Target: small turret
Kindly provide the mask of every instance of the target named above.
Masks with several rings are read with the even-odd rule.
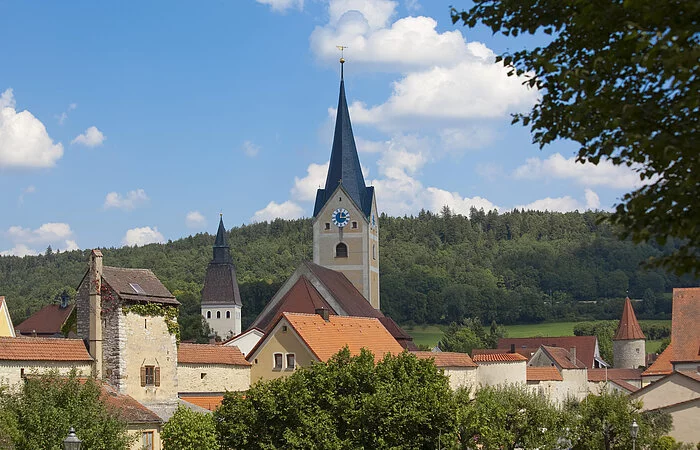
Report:
[[[626,297],[620,322],[613,338],[613,346],[614,368],[635,368],[644,367],[646,363],[645,337],[637,320],[629,297]]]

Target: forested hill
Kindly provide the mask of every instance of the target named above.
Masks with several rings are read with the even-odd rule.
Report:
[[[469,316],[479,317],[485,324],[495,320],[501,323],[535,322],[552,319],[594,319],[617,318],[628,288],[631,298],[644,298],[638,314],[643,317],[662,317],[670,312],[669,292],[672,288],[697,284],[697,280],[676,277],[657,269],[647,270],[639,265],[648,258],[669,251],[673,243],[664,248],[647,244],[635,245],[628,241],[619,241],[608,224],[598,224],[601,213],[563,213],[514,211],[502,214],[472,210],[470,217],[453,214],[446,208],[439,215],[423,211],[416,217],[395,218],[382,215],[380,221],[381,309],[400,323],[448,323]],[[252,224],[234,228],[229,232],[229,240],[236,265],[244,304],[244,325],[250,321],[301,261],[312,257],[312,231],[310,218]],[[184,328],[198,326],[199,296],[214,237],[209,234],[200,234],[164,244],[104,249],[105,265],[150,268],[183,303],[181,322]],[[51,302],[65,288],[72,294],[86,271],[89,250],[23,257],[0,257],[0,295],[5,295],[15,324],[43,305]]]

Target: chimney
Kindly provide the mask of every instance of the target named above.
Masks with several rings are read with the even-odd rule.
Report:
[[[511,344],[510,349],[510,353],[515,353],[515,346],[516,348],[515,344]]]
[[[101,302],[101,284],[103,268],[103,255],[99,249],[93,249],[90,256],[89,277],[89,329],[88,336],[89,352],[95,361],[94,370],[96,378],[100,380],[102,373],[102,343],[103,335],[102,330],[101,311],[102,307]]]
[[[571,347],[570,350],[571,360],[574,365],[577,365],[576,348],[577,347]]]
[[[329,312],[327,309],[323,308],[316,308],[315,311],[315,313],[319,315],[327,322],[329,321]]]

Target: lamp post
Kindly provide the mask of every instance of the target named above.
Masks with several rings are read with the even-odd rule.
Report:
[[[632,439],[632,443],[633,445],[632,450],[635,450],[636,444],[636,439],[638,434],[639,426],[636,421],[634,419],[630,427],[630,434]]]
[[[76,436],[75,431],[73,427],[71,427],[68,435],[63,441],[63,446],[64,450],[81,450],[82,441]]]

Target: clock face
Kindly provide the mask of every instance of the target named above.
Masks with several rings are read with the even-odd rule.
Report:
[[[346,209],[342,208],[338,208],[333,212],[332,217],[332,221],[336,226],[340,228],[344,227],[348,224],[350,217],[349,213]]]

